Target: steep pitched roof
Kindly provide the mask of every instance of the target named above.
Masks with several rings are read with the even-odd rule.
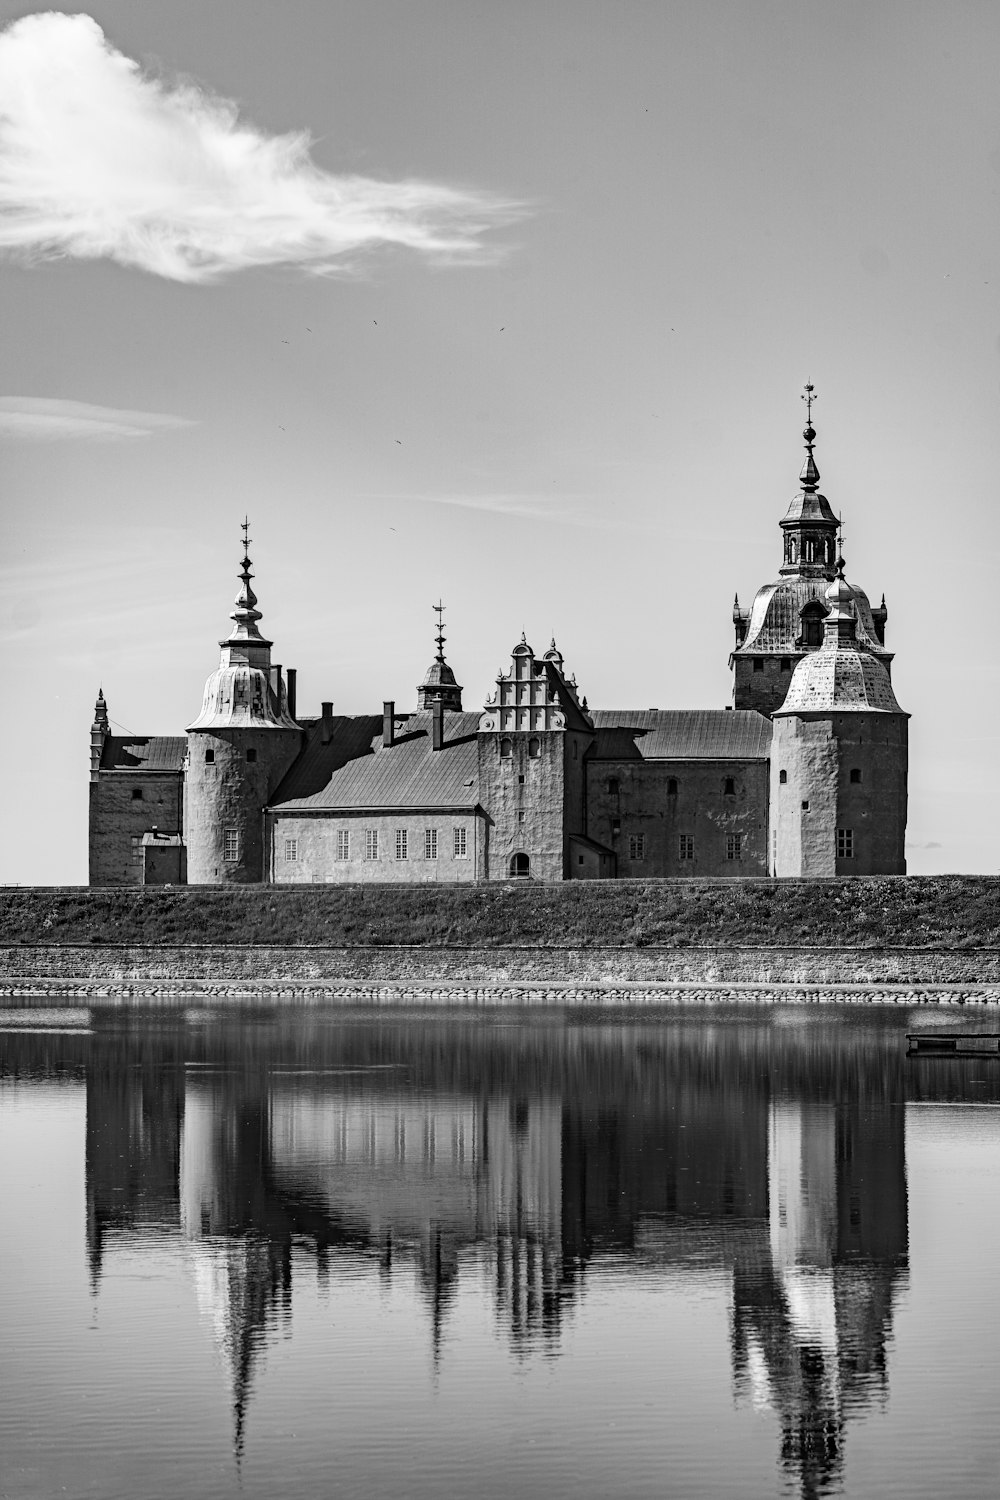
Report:
[[[604,760],[644,759],[649,760],[761,760],[769,757],[772,730],[768,720],[754,710],[595,710],[591,713],[597,730],[592,757]]]
[[[444,713],[444,746],[436,753],[432,748],[432,713],[421,712],[397,717],[396,741],[390,748],[382,745],[382,718],[337,716],[331,720],[326,744],[322,720],[306,723],[306,746],[270,802],[274,809],[285,813],[299,810],[461,807],[472,808],[478,801],[478,713]]]
[[[100,766],[100,770],[145,771],[181,771],[187,751],[187,737],[136,737],[108,736],[104,742]]]

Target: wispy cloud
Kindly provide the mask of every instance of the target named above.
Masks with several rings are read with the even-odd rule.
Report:
[[[159,430],[196,425],[187,419],[170,415],[104,407],[68,400],[19,397],[0,397],[0,436],[29,441],[47,442],[71,440],[125,440],[146,437]]]
[[[494,513],[502,516],[527,518],[537,522],[622,533],[669,534],[674,542],[707,542],[716,540],[716,534],[707,528],[678,527],[670,519],[659,516],[645,520],[625,512],[621,506],[610,508],[607,500],[590,493],[550,495],[529,491],[452,494],[397,492],[370,494],[369,499],[411,503],[417,502],[460,507],[483,513]]]
[[[138,64],[112,47],[91,16],[47,13],[25,16],[0,33],[0,247],[33,258],[105,258],[180,282],[205,282],[248,267],[289,264],[327,273],[347,267],[364,249],[398,244],[440,261],[496,259],[483,240],[486,232],[519,216],[524,207],[481,192],[416,180],[392,182],[326,172],[312,162],[308,132],[269,136],[239,117],[237,106],[188,82],[170,84],[144,76]]]

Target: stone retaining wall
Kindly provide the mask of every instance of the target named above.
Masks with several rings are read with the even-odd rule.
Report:
[[[511,947],[499,950],[469,948],[124,946],[92,944],[0,947],[0,996],[85,997],[123,1000],[197,996],[208,998],[321,998],[355,1003],[554,1004],[628,1004],[707,999],[881,1000],[908,1003],[1000,1003],[1000,950],[883,950],[802,948],[566,949]]]

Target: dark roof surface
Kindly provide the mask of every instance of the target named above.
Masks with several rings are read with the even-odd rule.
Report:
[[[476,737],[480,712],[444,713],[444,746],[438,753],[431,749],[432,714],[424,711],[396,718],[396,741],[390,748],[382,745],[382,716],[333,717],[328,742],[324,745],[322,720],[306,724],[306,746],[269,804],[282,812],[309,809],[377,809],[383,807],[473,807],[478,801],[478,746]]]
[[[180,771],[187,752],[187,737],[132,737],[110,736],[105,739],[100,766],[100,770],[145,771]]]
[[[767,718],[752,710],[594,710],[592,715],[597,733],[593,753],[596,759],[624,759],[673,760],[712,759],[733,760],[765,759],[770,755],[771,725]]]

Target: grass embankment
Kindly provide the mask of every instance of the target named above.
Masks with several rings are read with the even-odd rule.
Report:
[[[554,947],[817,946],[925,948],[1000,947],[1000,878],[948,877],[810,882],[621,881],[589,883],[416,887],[360,886],[104,889],[7,889],[0,892],[0,944],[235,944],[464,946],[494,948],[515,945]]]

